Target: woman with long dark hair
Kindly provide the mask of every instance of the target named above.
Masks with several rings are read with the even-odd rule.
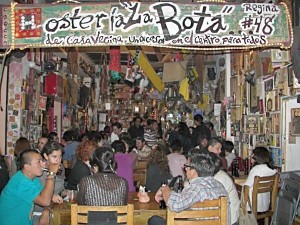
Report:
[[[154,145],[152,149],[153,149],[149,156],[147,167],[146,184],[146,188],[152,192],[156,192],[161,186],[162,182],[167,182],[167,180],[172,178],[172,177],[168,163],[168,160],[166,155],[166,151],[164,146],[160,144],[156,144],[158,145]]]
[[[91,176],[85,177],[81,180],[78,189],[78,197],[77,195],[78,204],[83,205],[98,206],[123,205],[127,205],[128,193],[128,182],[123,178],[116,176],[116,170],[117,166],[112,149],[108,147],[97,147],[91,158],[90,163],[95,173]]]
[[[265,147],[256,147],[253,151],[252,155],[251,156],[251,163],[255,166],[250,170],[249,175],[244,185],[250,186],[249,187],[249,195],[250,201],[252,200],[252,196],[254,180],[255,176],[265,177],[266,176],[270,176],[274,175],[277,171],[274,169],[270,153],[269,152]],[[270,193],[261,193],[258,195],[257,208],[257,212],[264,212],[268,210],[269,209],[270,199]],[[250,210],[250,208],[247,209]]]

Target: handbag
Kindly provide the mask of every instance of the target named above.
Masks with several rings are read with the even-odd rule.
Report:
[[[258,225],[257,221],[254,214],[252,213],[248,213],[246,205],[244,198],[244,185],[242,188],[241,196],[241,200],[239,212],[239,225]],[[249,202],[249,206],[252,210],[250,201]]]

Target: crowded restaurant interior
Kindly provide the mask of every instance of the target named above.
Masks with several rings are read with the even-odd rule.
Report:
[[[0,4],[0,216],[0,225],[68,225],[87,224],[118,225],[294,225],[300,224],[300,168],[298,147],[300,143],[300,0],[212,0],[160,1],[142,0],[138,1],[36,0],[2,0]]]

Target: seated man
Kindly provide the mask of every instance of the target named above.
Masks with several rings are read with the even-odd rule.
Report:
[[[141,160],[147,160],[150,153],[151,153],[152,149],[147,145],[145,140],[144,137],[137,137],[136,140],[136,152],[138,156],[138,159]]]
[[[164,200],[171,211],[179,212],[187,209],[191,207],[194,203],[201,202],[207,200],[217,199],[221,196],[228,196],[228,195],[223,185],[213,177],[215,170],[215,158],[211,155],[213,154],[206,151],[197,151],[191,151],[185,168],[186,176],[190,183],[183,189],[181,193],[177,193],[171,190],[168,186],[164,186],[160,188],[157,192],[154,199],[158,202]],[[148,221],[148,225],[166,225],[166,220],[158,216],[152,216]],[[230,221],[230,216],[227,224],[231,224]]]
[[[55,178],[60,164],[49,164],[48,169],[49,171],[47,175],[45,186],[42,186],[38,178],[43,172],[44,163],[40,154],[37,150],[25,150],[20,157],[20,165],[21,171],[18,171],[9,181],[5,188],[4,188],[0,197],[0,225],[32,225],[32,215],[34,203],[44,207],[44,210],[40,219],[39,224],[49,224],[49,210],[48,208],[50,205],[54,189]]]

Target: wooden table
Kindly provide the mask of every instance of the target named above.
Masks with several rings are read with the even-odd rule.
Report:
[[[149,203],[141,203],[139,202],[137,197],[137,193],[129,193],[128,199],[128,203],[134,205],[134,224],[136,225],[140,225],[147,224],[148,219],[152,216],[155,215],[162,216],[160,217],[166,218],[166,209],[161,209],[159,208],[159,204],[154,200],[155,193],[149,193],[150,201]],[[71,204],[68,202],[63,201],[65,202],[62,204],[54,204],[52,212],[52,216],[51,225],[71,224]]]
[[[234,177],[234,181],[236,188],[238,192],[239,198],[241,195],[242,187],[246,181],[247,179],[247,175],[242,175],[238,177]]]

